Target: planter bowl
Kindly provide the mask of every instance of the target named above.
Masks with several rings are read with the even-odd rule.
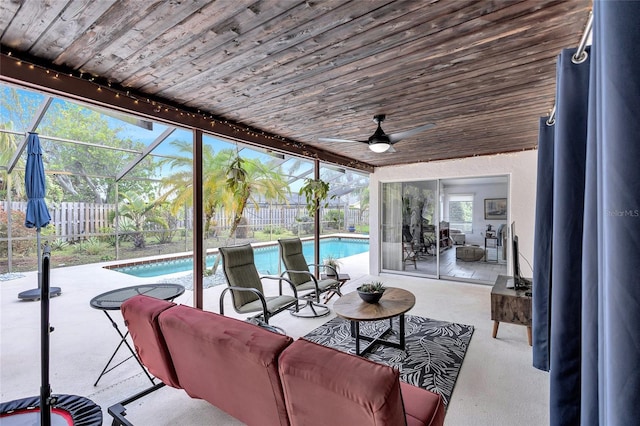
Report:
[[[363,292],[359,290],[358,289],[358,293],[362,300],[368,303],[378,303],[384,292],[384,290],[380,292],[373,293],[367,292]]]

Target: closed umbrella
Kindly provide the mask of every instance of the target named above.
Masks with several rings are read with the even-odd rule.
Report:
[[[21,292],[18,297],[24,300],[35,300],[40,299],[42,286],[41,279],[41,249],[40,234],[41,228],[46,226],[50,223],[51,218],[44,199],[46,194],[44,165],[42,158],[42,151],[40,141],[37,134],[29,132],[27,142],[27,159],[25,173],[25,191],[28,199],[25,226],[28,228],[36,228],[37,244],[38,274],[38,288]],[[61,292],[60,288],[54,287],[50,287],[50,296],[58,296]]]

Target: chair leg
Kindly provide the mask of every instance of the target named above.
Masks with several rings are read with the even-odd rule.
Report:
[[[317,303],[312,300],[306,300],[306,302],[301,308],[299,305],[297,311],[290,311],[291,315],[298,317],[305,318],[312,318],[321,317],[329,314],[330,310],[328,306],[318,303]]]

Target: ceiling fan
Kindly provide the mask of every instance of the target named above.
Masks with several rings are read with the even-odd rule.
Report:
[[[373,121],[377,124],[377,128],[373,135],[366,140],[359,141],[335,138],[318,138],[318,142],[347,142],[351,143],[356,142],[366,143],[372,151],[377,153],[390,152],[396,152],[392,145],[401,140],[410,137],[435,126],[433,123],[423,125],[413,129],[402,132],[390,134],[385,134],[381,127],[381,123],[385,120],[386,116],[385,114],[374,115]]]

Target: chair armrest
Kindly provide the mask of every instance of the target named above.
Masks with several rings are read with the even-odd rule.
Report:
[[[317,289],[317,279],[314,274],[307,270],[300,270],[302,271],[294,270],[284,270],[281,274],[281,276],[284,276],[285,274],[292,273],[306,274],[310,277]]]
[[[282,281],[286,281],[290,286],[293,292],[295,297],[297,298],[297,290],[295,286],[291,280],[282,276],[261,276],[260,279],[264,279],[277,280],[279,281],[279,294],[282,295]]]
[[[259,298],[261,302],[263,309],[263,313],[267,318],[267,313],[268,315],[266,300],[263,294],[256,289],[252,288],[229,286],[223,290],[220,296],[220,314],[224,316],[224,307],[223,300],[225,295],[227,291],[233,290],[240,291],[246,291],[255,293]]]

